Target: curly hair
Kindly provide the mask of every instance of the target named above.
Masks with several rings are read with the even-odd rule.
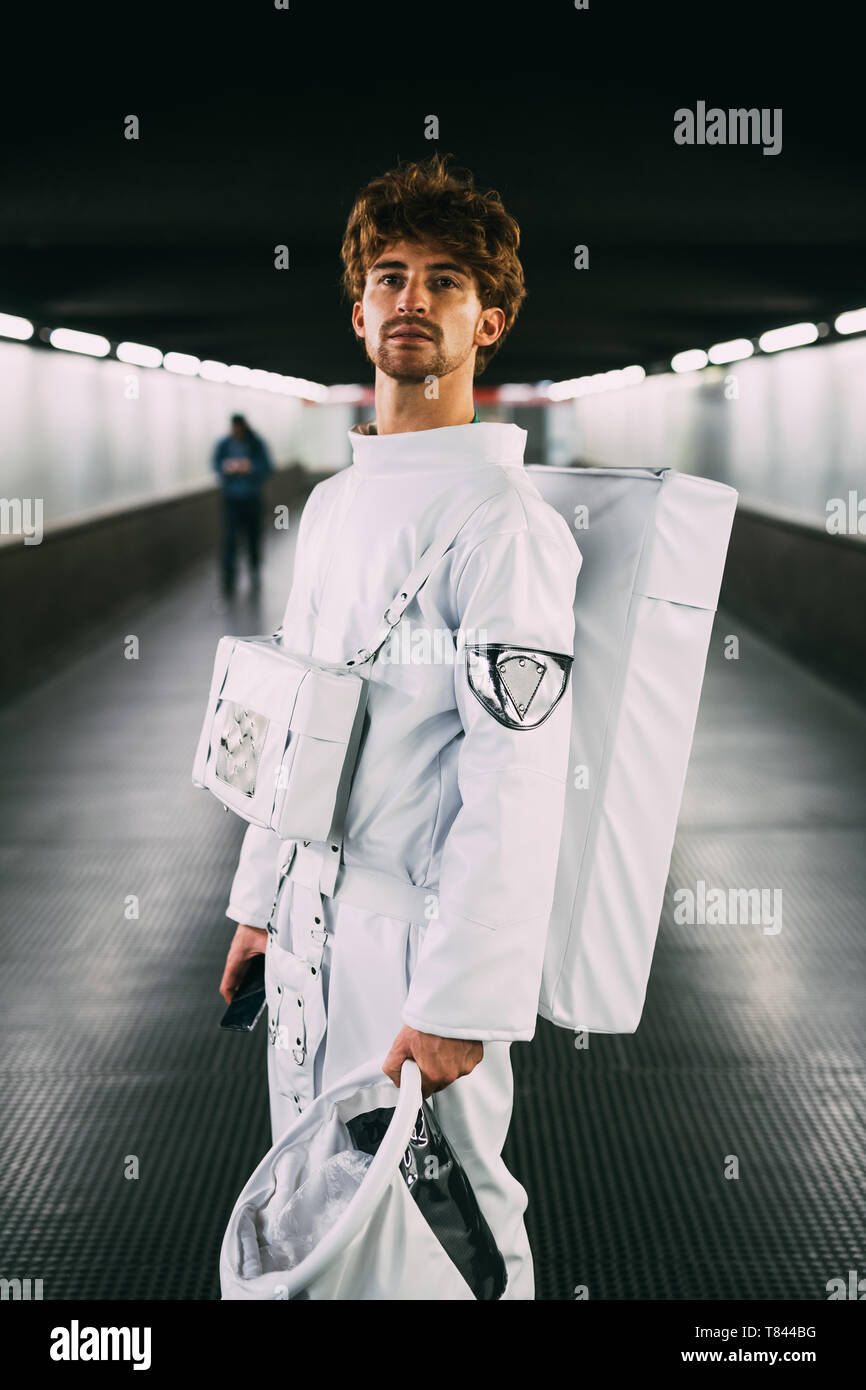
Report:
[[[399,240],[434,240],[468,266],[475,276],[482,308],[500,307],[506,316],[503,331],[493,345],[477,348],[475,375],[480,374],[507,336],[526,295],[523,269],[517,254],[521,232],[515,219],[507,213],[496,190],[479,191],[469,170],[449,170],[446,162],[453,156],[436,154],[422,162],[401,162],[393,169],[371,180],[358,194],[348,220],[341,247],[343,266],[342,286],[351,303],[362,300],[368,270],[385,246]]]

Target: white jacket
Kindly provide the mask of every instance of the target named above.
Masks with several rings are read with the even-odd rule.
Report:
[[[367,728],[351,790],[344,831],[343,861],[425,890],[432,907],[403,1015],[403,1022],[426,1033],[488,1041],[530,1039],[534,1034],[547,924],[553,899],[569,758],[575,585],[582,558],[567,523],[540,495],[522,467],[526,432],[512,424],[477,424],[387,435],[349,431],[354,463],[313,488],[301,515],[292,585],[283,620],[283,643],[288,649],[339,663],[373,643],[386,607],[437,532],[437,520],[461,493],[485,496],[417,595],[372,666]],[[282,844],[271,830],[248,827],[226,915],[261,928],[268,923],[278,880]],[[537,699],[521,716],[495,677],[485,683],[485,653],[470,648],[495,644],[491,659],[510,658],[508,685],[516,701]],[[564,689],[552,704],[547,695],[563,667]],[[521,721],[544,713],[546,699],[551,711],[532,728]],[[506,646],[537,654],[538,664],[519,653],[501,652]],[[531,671],[545,672],[535,696]]]

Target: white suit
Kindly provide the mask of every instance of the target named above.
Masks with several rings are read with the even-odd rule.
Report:
[[[321,1090],[370,1055],[385,1055],[403,1023],[430,1034],[483,1041],[485,1057],[473,1072],[434,1096],[434,1108],[467,1173],[508,1266],[507,1298],[533,1298],[532,1263],[523,1222],[527,1196],[500,1159],[513,1105],[509,1044],[534,1035],[547,922],[552,902],[568,772],[575,585],[582,558],[567,524],[542,498],[522,467],[526,432],[510,424],[477,424],[382,436],[351,429],[354,464],[314,487],[301,517],[292,587],[282,624],[285,648],[338,663],[373,644],[385,609],[437,532],[444,510],[465,494],[467,519],[371,666],[367,724],[346,813],[341,867],[332,897],[319,892],[319,867],[331,846],[280,841],[271,830],[248,827],[226,915],[269,930],[266,978],[270,1018],[269,1083],[273,1137]]]

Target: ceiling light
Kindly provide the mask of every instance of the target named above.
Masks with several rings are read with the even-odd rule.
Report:
[[[709,362],[718,365],[745,359],[753,355],[754,349],[750,339],[740,338],[716,344],[710,347],[708,351]]]
[[[762,351],[767,353],[807,344],[815,341],[819,335],[817,325],[810,323],[800,323],[768,331],[761,335],[759,339],[759,346]]]
[[[837,332],[844,335],[862,331],[866,331],[866,308],[844,312],[836,318],[834,325]]]
[[[709,360],[707,354],[702,350],[695,349],[681,352],[675,355],[671,360],[671,368],[676,373],[684,373],[699,370],[706,366]]]
[[[0,336],[23,341],[33,336],[34,330],[33,324],[25,318],[7,314],[0,312]]]
[[[52,346],[59,349],[97,357],[103,357],[107,355],[110,349],[110,342],[103,336],[80,331],[60,328],[51,331],[49,341]]]
[[[118,360],[128,364],[151,368],[159,368],[163,362],[163,355],[161,351],[155,348],[131,342],[122,342],[117,346],[115,354]]]

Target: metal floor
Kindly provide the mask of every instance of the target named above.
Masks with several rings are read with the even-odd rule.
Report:
[[[866,1011],[863,1007],[866,784],[866,713],[718,614],[659,941],[643,1021],[636,1036],[592,1037],[588,1050],[575,1050],[572,1035],[541,1022],[534,1042],[513,1046],[518,1101],[505,1156],[530,1193],[528,1220],[540,1299],[570,1299],[581,1284],[593,1299],[825,1299],[828,1279],[866,1270]],[[43,686],[0,713],[2,748],[0,1055],[2,1086],[0,1277],[43,1279],[45,1299],[217,1299],[219,1243],[235,1197],[269,1143],[264,1028],[249,1037],[220,1034],[218,984],[233,924],[223,915],[244,825],[189,782],[216,641],[225,630],[268,631],[281,615],[291,563],[291,538],[271,542],[261,620],[240,599],[236,621],[215,610],[215,573],[200,571]],[[776,936],[759,926],[674,926],[672,891],[700,879],[710,886],[783,889],[783,928]],[[740,660],[721,659],[722,638],[740,632]],[[123,659],[124,636],[139,637],[139,660]],[[739,1157],[739,1180],[724,1179],[726,1155]],[[131,1154],[138,1157],[139,1177],[123,1176]],[[138,900],[138,919],[126,915],[131,894]]]

